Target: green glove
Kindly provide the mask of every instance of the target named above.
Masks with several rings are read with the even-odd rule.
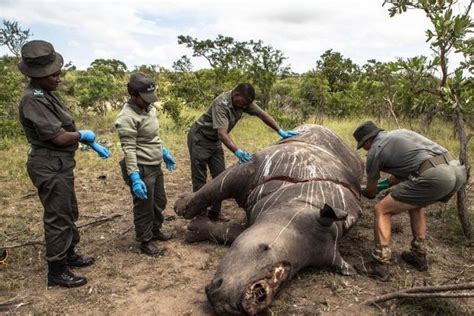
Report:
[[[391,185],[389,179],[390,178],[385,178],[377,182],[376,192],[379,193],[384,190],[390,187],[391,187]]]

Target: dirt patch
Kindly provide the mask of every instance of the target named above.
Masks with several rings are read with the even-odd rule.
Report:
[[[88,285],[76,289],[46,288],[46,266],[43,260],[44,249],[41,245],[11,250],[6,266],[0,267],[0,303],[10,301],[14,303],[8,309],[10,313],[31,314],[41,313],[82,314],[149,314],[172,315],[208,315],[213,313],[204,294],[204,287],[212,278],[219,262],[228,248],[210,243],[188,244],[184,242],[184,233],[187,221],[175,216],[171,206],[179,194],[191,190],[187,152],[175,153],[179,168],[172,173],[164,172],[169,205],[165,211],[165,228],[175,233],[175,239],[161,244],[168,249],[166,255],[157,259],[149,258],[139,253],[134,237],[130,194],[121,177],[117,163],[121,155],[116,151],[113,159],[107,162],[99,161],[91,165],[89,161],[97,161],[92,153],[79,153],[76,171],[76,188],[81,216],[78,225],[115,214],[123,215],[111,221],[81,229],[80,253],[96,256],[96,265],[75,271],[89,279]],[[392,301],[378,307],[360,307],[359,303],[376,295],[411,286],[474,281],[473,246],[462,238],[453,205],[437,204],[428,208],[427,214],[431,269],[422,273],[411,269],[399,259],[400,252],[408,247],[411,237],[408,215],[403,214],[394,218],[392,282],[382,283],[361,276],[345,277],[328,270],[307,269],[298,274],[279,294],[269,312],[281,314],[361,314],[387,312],[391,314],[415,313],[420,314],[465,314],[474,311],[473,299],[462,299],[414,301]],[[1,177],[0,245],[42,239],[42,208],[32,186],[27,179],[13,184],[4,181],[6,177]],[[346,260],[353,264],[362,258],[369,258],[373,237],[372,202],[365,202],[365,216],[341,242],[341,251]],[[243,213],[233,201],[226,201],[222,209],[238,222],[244,221]],[[228,157],[228,161],[234,161],[233,157]]]

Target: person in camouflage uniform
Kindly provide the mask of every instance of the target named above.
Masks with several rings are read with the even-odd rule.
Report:
[[[391,236],[391,216],[405,212],[409,212],[413,239],[411,243],[411,250],[402,253],[402,259],[420,271],[425,271],[429,268],[426,256],[426,223],[423,208],[438,201],[447,202],[466,182],[467,173],[465,168],[458,160],[454,159],[446,149],[421,135],[410,130],[400,129],[386,132],[378,128],[373,122],[369,121],[360,125],[354,132],[354,137],[358,143],[357,149],[363,148],[368,151],[366,167],[367,177],[367,185],[362,190],[362,194],[368,198],[372,199],[380,192],[392,186],[396,185],[388,195],[375,205],[374,213],[375,219],[375,247],[372,254],[373,260],[369,262],[356,265],[356,269],[363,274],[385,281],[389,279],[389,265],[391,258],[390,240]],[[379,180],[381,171],[389,173],[391,177]]]
[[[193,192],[197,191],[206,183],[208,166],[213,179],[225,170],[225,166],[224,153],[222,147],[222,142],[238,158],[240,163],[245,163],[252,160],[252,155],[235,144],[229,134],[242,117],[243,113],[259,117],[265,124],[276,131],[283,138],[287,138],[298,134],[293,131],[286,131],[280,128],[277,122],[267,113],[254,103],[255,97],[255,91],[252,85],[248,83],[240,83],[232,90],[224,92],[214,99],[207,111],[194,123],[188,133],[187,142],[191,163],[191,171]],[[208,215],[211,220],[216,220],[227,221],[228,219],[221,214],[221,203],[217,202],[208,210]]]
[[[71,113],[54,93],[60,83],[61,69],[63,65],[63,57],[55,51],[53,46],[45,41],[37,40],[26,43],[21,50],[22,61],[18,64],[19,70],[31,79],[24,90],[19,107],[19,119],[31,148],[27,159],[27,172],[32,182],[37,189],[44,211],[43,217],[46,249],[45,258],[48,264],[48,286],[78,287],[87,283],[87,279],[72,273],[68,267],[85,267],[94,263],[94,258],[79,255],[75,251],[75,247],[79,242],[80,236],[75,223],[79,216],[74,186],[74,172],[75,162],[74,155],[79,142],[89,145],[103,158],[108,158],[110,154],[107,149],[95,143],[95,133],[89,130],[77,130]]]

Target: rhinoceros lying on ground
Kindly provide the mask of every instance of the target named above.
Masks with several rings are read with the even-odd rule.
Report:
[[[252,162],[233,166],[192,194],[187,193],[179,197],[175,204],[176,213],[190,220],[216,201],[232,198],[246,211],[248,226],[215,223],[198,216],[189,224],[186,239],[191,242],[209,239],[223,243],[232,243],[230,249],[220,263],[213,280],[206,288],[207,298],[217,313],[245,313],[254,314],[268,307],[282,284],[306,266],[333,267],[343,274],[355,274],[352,267],[344,261],[338,250],[338,241],[356,222],[361,215],[359,200],[360,181],[363,175],[363,163],[360,157],[329,129],[316,125],[304,125],[297,128],[299,135],[279,142],[255,154]]]

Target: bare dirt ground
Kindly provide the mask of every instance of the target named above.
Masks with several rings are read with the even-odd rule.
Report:
[[[191,190],[187,151],[174,153],[179,168],[172,173],[165,172],[168,205],[165,211],[165,228],[175,233],[174,240],[162,243],[168,250],[165,256],[154,260],[139,253],[134,237],[130,194],[121,177],[117,163],[122,154],[117,150],[110,161],[98,161],[92,152],[77,153],[76,190],[81,214],[78,226],[115,214],[121,215],[107,222],[82,227],[79,252],[96,257],[96,265],[75,271],[88,278],[88,285],[76,289],[46,288],[46,265],[43,260],[44,248],[40,245],[12,249],[6,265],[0,266],[0,303],[11,302],[0,311],[9,314],[147,314],[170,315],[213,315],[205,296],[204,287],[212,278],[219,261],[227,251],[226,247],[210,243],[188,244],[183,241],[187,221],[174,215],[172,206],[179,193]],[[392,281],[384,283],[360,276],[345,277],[328,270],[307,269],[299,273],[281,292],[267,313],[284,315],[341,314],[470,314],[474,309],[474,299],[417,300],[391,301],[376,307],[359,307],[361,302],[374,296],[412,286],[468,282],[474,281],[473,245],[460,237],[458,221],[452,200],[448,205],[439,204],[429,207],[427,211],[430,271],[419,272],[409,268],[399,258],[400,252],[408,247],[411,237],[408,215],[404,214],[394,218]],[[2,172],[0,182],[0,245],[10,245],[32,240],[42,241],[42,208],[35,191],[27,178],[17,182],[12,181]],[[364,217],[340,243],[343,256],[352,264],[363,258],[368,259],[373,244],[372,227],[372,202],[364,201],[365,209]],[[245,221],[243,213],[232,200],[224,203],[223,211],[239,222]],[[24,157],[25,150],[7,153]],[[235,159],[229,156],[227,162],[232,164]]]

